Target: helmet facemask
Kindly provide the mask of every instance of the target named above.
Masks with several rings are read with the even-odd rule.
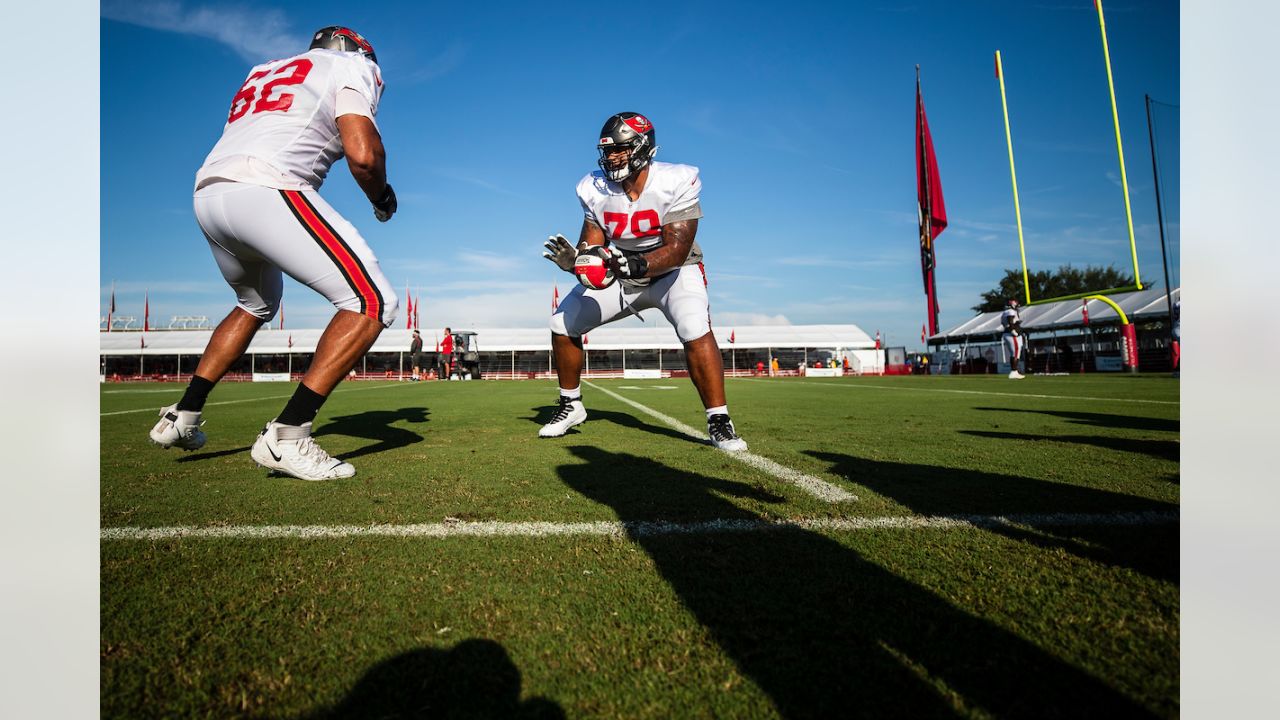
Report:
[[[641,135],[628,142],[603,144],[598,146],[599,155],[598,164],[608,179],[614,182],[620,182],[644,168],[650,161],[656,152],[656,148],[648,147],[648,137]],[[627,154],[624,160],[616,165],[609,162],[609,155],[618,153],[624,150]]]

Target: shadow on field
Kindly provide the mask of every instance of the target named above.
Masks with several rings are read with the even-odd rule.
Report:
[[[243,446],[245,447],[209,452],[197,452],[193,454],[185,454],[177,459],[177,462],[183,463],[201,461],[213,459],[230,455],[234,455],[242,453],[247,453],[251,450],[251,446]]]
[[[338,704],[301,716],[300,720],[325,720],[343,718],[437,718],[515,719],[565,718],[564,712],[555,702],[538,696],[521,702],[521,675],[503,647],[489,639],[468,639],[447,650],[419,648],[386,659],[371,667]]]
[[[1100,427],[1170,432],[1176,433],[1180,431],[1180,424],[1178,420],[1098,413],[1011,408],[980,407],[974,409],[982,411],[1018,413],[1034,413],[1048,415],[1064,419],[1073,423]]]
[[[866,487],[923,515],[988,515],[997,516],[1071,513],[1108,514],[1152,511],[1177,513],[1178,505],[1104,490],[1023,477],[954,468],[877,461],[834,453],[804,451],[810,456],[832,464],[830,472]],[[1155,579],[1177,582],[1179,574],[1179,523],[1169,522],[1134,529],[1095,525],[1070,527],[1058,525],[1035,526],[1035,532],[1012,526],[988,528],[991,532],[1046,548],[1059,548],[1085,559],[1133,569]]]
[[[313,432],[313,436],[338,435],[370,439],[377,443],[340,455],[344,461],[365,455],[387,451],[407,446],[424,440],[421,434],[392,425],[403,422],[416,423],[428,422],[429,410],[419,407],[409,407],[395,410],[376,410],[350,415],[331,418]]]
[[[686,442],[709,444],[709,441],[700,441],[671,428],[650,424],[632,415],[625,413],[587,408],[588,417],[586,423],[601,422],[611,422],[630,429],[640,430],[664,437],[671,438]],[[550,421],[558,406],[542,406],[531,409],[536,415],[524,417],[533,423],[543,425]],[[570,429],[569,433],[581,432],[584,426],[580,425]]]
[[[1061,442],[1088,445],[1117,451],[1142,453],[1157,458],[1178,462],[1180,455],[1180,442],[1171,440],[1136,439],[1104,436],[1060,435],[1034,435],[988,431],[960,430],[961,434],[994,439],[1004,439],[1028,442]]]
[[[977,712],[1016,717],[1149,716],[1149,711],[1089,674],[1049,654],[1017,635],[956,608],[951,602],[900,577],[821,534],[795,529],[760,532],[654,535],[629,524],[629,537],[648,553],[660,573],[723,650],[772,701],[782,717],[935,717]],[[586,463],[559,466],[560,477],[574,490],[610,508],[626,523],[682,518],[717,519],[756,519],[760,516],[736,506],[726,495],[761,494],[749,486],[682,471],[642,457],[573,445],[568,449]],[[652,662],[622,646],[621,663]]]

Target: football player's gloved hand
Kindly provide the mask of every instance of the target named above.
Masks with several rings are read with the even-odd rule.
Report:
[[[634,279],[643,278],[648,270],[648,262],[643,253],[622,251],[615,246],[610,246],[608,250],[610,254],[609,265],[616,275],[621,278]]]
[[[372,202],[376,219],[381,222],[386,222],[392,217],[398,208],[397,198],[391,185],[387,183],[383,192],[379,199]]]
[[[565,272],[573,272],[578,251],[563,235],[558,234],[548,238],[544,246],[547,250],[541,255],[552,261]]]

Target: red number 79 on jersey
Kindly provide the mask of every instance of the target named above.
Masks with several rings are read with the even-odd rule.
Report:
[[[249,112],[251,105],[253,113],[272,111],[286,112],[291,108],[294,97],[293,93],[282,93],[272,100],[271,95],[277,86],[301,84],[313,68],[313,64],[310,59],[300,58],[273,70],[265,70],[253,73],[247,79],[233,99],[228,118],[228,124],[236,121]],[[258,96],[259,88],[253,83],[269,76],[275,77],[261,86],[261,94]],[[255,95],[258,101],[254,105]]]
[[[610,239],[616,239],[621,238],[624,230],[628,227],[628,217],[630,221],[630,229],[633,236],[637,238],[656,236],[661,234],[661,228],[659,219],[655,210],[650,209],[638,211],[630,216],[626,213],[604,212],[603,217],[606,224],[610,226]],[[648,224],[647,229],[641,226],[642,221]]]

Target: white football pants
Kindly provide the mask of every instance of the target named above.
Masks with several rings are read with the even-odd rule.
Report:
[[[281,272],[314,289],[339,309],[350,310],[378,320],[387,328],[394,322],[398,306],[397,295],[379,268],[378,260],[357,230],[313,190],[292,191],[236,182],[218,182],[196,191],[193,202],[196,218],[207,239],[221,273],[237,294],[239,308],[267,322],[278,312],[283,288]]]
[[[577,338],[601,326],[641,310],[658,308],[673,326],[681,342],[688,342],[706,335],[711,329],[705,273],[702,263],[677,268],[641,287],[629,287],[618,281],[603,290],[593,290],[579,284],[563,299],[550,321],[550,329],[554,333]]]

